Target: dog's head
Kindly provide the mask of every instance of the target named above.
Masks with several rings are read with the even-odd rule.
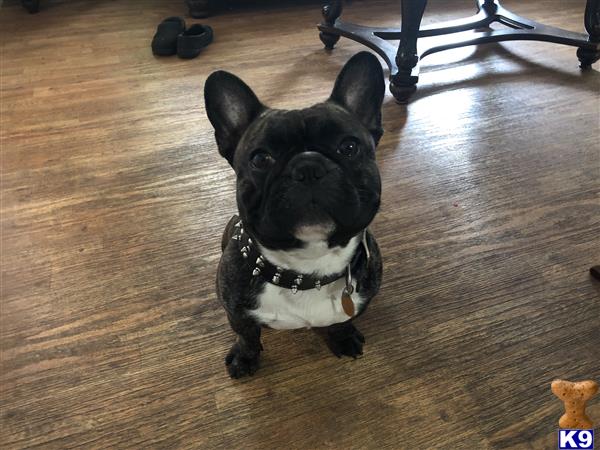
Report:
[[[215,72],[207,79],[204,90],[207,115],[213,126],[220,153],[230,164],[237,174],[237,204],[245,228],[265,246],[274,249],[298,248],[304,245],[303,241],[327,239],[330,246],[343,245],[369,225],[377,211],[380,203],[381,183],[375,157],[375,148],[382,134],[381,109],[385,89],[381,66],[375,55],[362,51],[350,59],[339,74],[331,95],[327,101],[302,110],[275,110],[264,106],[249,87],[237,77],[225,71]]]

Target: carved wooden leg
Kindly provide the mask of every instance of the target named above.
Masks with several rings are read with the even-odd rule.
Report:
[[[589,41],[599,43],[600,41],[600,0],[587,0],[584,22],[586,30],[589,36]],[[581,64],[581,68],[589,68],[592,64],[600,59],[600,51],[588,49],[580,48],[577,51],[578,58]]]
[[[401,38],[396,58],[396,63],[398,68],[398,72],[392,75],[390,81],[390,91],[399,103],[406,103],[408,99],[416,89],[416,84],[418,80],[418,76],[412,75],[413,68],[415,68],[419,60],[417,52],[417,39],[420,26],[427,2],[427,0],[402,0],[402,19]]]
[[[342,0],[333,0],[322,8],[322,13],[325,24],[332,26],[334,25],[336,20],[341,14],[343,6],[342,4]],[[339,35],[322,32],[320,32],[319,36],[321,40],[327,49],[331,50],[335,45],[338,41],[340,37]]]
[[[483,3],[479,0],[475,0],[476,6],[477,6],[478,14],[482,9],[489,15],[493,15],[497,10],[497,6],[496,0],[484,0]],[[490,31],[491,29],[489,22],[487,25],[483,25],[474,29],[474,31],[480,32],[483,31]]]
[[[496,11],[497,7],[496,0],[484,0],[483,8],[489,12],[490,13],[492,13]]]
[[[210,13],[211,1],[209,0],[184,0],[187,6],[190,14],[193,18],[203,18],[207,17]]]

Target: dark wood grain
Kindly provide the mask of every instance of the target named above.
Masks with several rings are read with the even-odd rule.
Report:
[[[49,1],[43,15],[29,16],[16,1],[5,1],[0,12],[1,72],[1,193],[1,448],[307,448],[556,448],[556,429],[562,406],[549,390],[552,379],[600,379],[600,283],[589,276],[589,268],[600,262],[600,77],[597,64],[589,72],[580,73],[573,49],[540,43],[511,43],[450,51],[427,58],[421,69],[420,89],[406,108],[386,97],[383,114],[386,131],[379,148],[384,204],[373,226],[384,255],[384,288],[358,323],[367,340],[364,358],[336,360],[312,331],[265,332],[262,368],[256,377],[239,382],[228,379],[223,359],[234,337],[213,291],[222,229],[235,210],[234,175],[218,154],[201,96],[204,79],[215,69],[231,70],[248,82],[268,105],[295,109],[325,98],[341,65],[362,46],[341,40],[332,54],[323,50],[315,28],[321,15],[317,4],[255,6],[210,18],[216,40],[197,59],[153,58],[149,43],[160,19],[178,13],[182,5],[168,0],[125,2]],[[583,1],[504,1],[507,8],[552,25],[583,32]],[[344,10],[345,17],[372,25],[395,26],[397,2],[355,2]],[[465,16],[473,9],[472,1],[432,1],[423,25]],[[588,415],[600,425],[600,399],[590,400]]]

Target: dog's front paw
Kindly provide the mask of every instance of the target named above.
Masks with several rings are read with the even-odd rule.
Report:
[[[331,328],[328,332],[326,341],[328,346],[335,356],[340,357],[343,355],[352,357],[356,359],[358,356],[363,354],[363,345],[365,341],[364,337],[361,332],[356,329],[350,322],[339,328]]]
[[[225,359],[226,367],[231,378],[237,379],[248,375],[252,376],[259,369],[259,352],[254,356],[250,357],[242,355],[241,349],[237,341],[232,347]]]

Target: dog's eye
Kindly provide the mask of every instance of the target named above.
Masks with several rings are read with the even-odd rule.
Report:
[[[360,149],[359,143],[354,139],[345,139],[339,146],[337,152],[342,155],[348,157],[354,157],[359,153]]]
[[[251,158],[251,162],[254,167],[258,169],[265,169],[271,165],[275,162],[274,158],[267,152],[262,150],[258,150],[253,153]]]

